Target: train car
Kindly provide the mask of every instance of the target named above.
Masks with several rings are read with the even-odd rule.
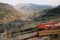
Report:
[[[41,30],[49,30],[60,29],[60,23],[54,22],[50,23],[46,23],[38,24],[38,29]]]

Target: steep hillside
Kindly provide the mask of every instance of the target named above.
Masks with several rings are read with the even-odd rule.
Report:
[[[20,19],[21,15],[20,12],[19,12],[10,5],[4,3],[0,3],[0,24],[5,23],[7,23],[15,20],[16,19]]]
[[[47,14],[43,15],[42,15],[34,19],[36,21],[42,21],[47,22],[51,21],[49,22],[55,21],[59,21],[60,19],[60,6],[57,7],[49,10],[48,11],[46,10],[48,12],[44,12]]]

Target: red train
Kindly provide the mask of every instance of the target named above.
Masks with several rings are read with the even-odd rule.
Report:
[[[41,30],[49,30],[60,29],[60,23],[54,22],[52,23],[46,23],[38,24],[38,28]]]

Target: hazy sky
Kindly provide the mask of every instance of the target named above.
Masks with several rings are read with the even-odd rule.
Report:
[[[15,5],[21,3],[30,3],[39,4],[43,5],[41,4],[46,5],[54,5],[55,6],[60,4],[60,0],[0,0],[0,2],[7,3],[13,5]]]

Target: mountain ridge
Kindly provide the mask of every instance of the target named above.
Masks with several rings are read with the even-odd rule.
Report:
[[[35,13],[37,14],[37,13],[42,11],[46,9],[50,9],[54,7],[47,5],[39,5],[35,4],[25,3],[26,4],[22,3],[24,4],[18,4],[15,6],[15,10],[16,9],[19,11],[24,15],[25,15],[25,16],[28,20],[31,16],[32,18]]]
[[[28,10],[33,9],[33,10],[38,8],[39,9],[43,8],[44,9],[53,7],[49,5],[41,5],[33,4],[29,4],[25,3],[25,5],[23,2],[22,4],[18,4],[14,7],[18,7],[18,8],[19,10],[20,8],[19,7],[22,7],[21,8],[22,9]]]

